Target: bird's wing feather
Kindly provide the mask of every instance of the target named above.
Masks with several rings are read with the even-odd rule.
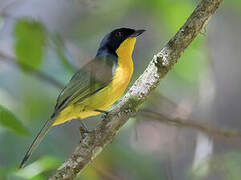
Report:
[[[108,85],[111,81],[114,75],[115,70],[114,72],[111,68],[116,67],[117,59],[114,57],[108,57],[104,56],[106,57],[98,57],[91,61],[82,68],[75,74],[67,85],[62,91],[59,96],[55,107],[55,113],[59,112],[69,105],[74,103],[83,101],[85,99],[91,95],[94,94]]]

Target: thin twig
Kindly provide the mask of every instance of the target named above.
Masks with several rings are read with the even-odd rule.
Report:
[[[51,77],[42,72],[37,70],[26,64],[24,64],[20,62],[17,61],[16,58],[9,56],[1,52],[0,53],[0,60],[4,61],[9,62],[14,65],[16,66],[21,65],[21,66],[25,71],[30,73],[36,77],[56,87],[57,88],[61,89],[65,86]]]
[[[166,168],[167,174],[167,176],[168,180],[173,180],[174,178],[173,179],[172,165],[171,157],[170,152],[167,152],[166,159],[167,164],[166,162],[167,166]]]
[[[239,132],[231,130],[221,129],[213,127],[207,124],[201,123],[199,121],[193,120],[186,120],[178,118],[174,119],[172,119],[168,117],[163,114],[146,109],[141,109],[139,112],[140,114],[153,119],[156,119],[163,123],[167,123],[166,124],[180,127],[196,129],[197,130],[205,133],[211,135],[220,136],[228,138],[234,138],[241,137],[241,132]]]

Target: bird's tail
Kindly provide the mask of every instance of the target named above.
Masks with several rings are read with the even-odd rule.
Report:
[[[26,162],[29,158],[34,150],[35,150],[42,140],[49,130],[53,124],[55,120],[55,117],[48,119],[43,126],[39,132],[29,148],[24,157],[19,167],[19,169],[23,168]]]

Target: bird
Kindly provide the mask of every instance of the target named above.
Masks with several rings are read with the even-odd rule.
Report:
[[[30,156],[40,143],[51,127],[64,123],[73,119],[84,119],[88,117],[94,116],[104,112],[110,107],[119,99],[126,89],[131,79],[133,72],[133,64],[132,55],[136,41],[137,36],[141,35],[146,30],[142,29],[137,30],[130,28],[122,27],[124,28],[118,28],[105,35],[100,44],[95,57],[76,72],[60,93],[57,99],[53,114],[50,117],[45,123],[33,141],[20,164],[19,169],[23,168]]]

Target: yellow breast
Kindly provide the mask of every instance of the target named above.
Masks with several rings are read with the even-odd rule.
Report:
[[[98,104],[95,104],[95,107],[98,107],[98,109],[105,110],[107,109],[119,99],[124,92],[130,81],[133,73],[133,67],[132,54],[136,40],[136,39],[137,38],[133,37],[127,39],[123,42],[122,43],[116,51],[116,53],[118,57],[118,66],[115,72],[115,74],[112,81],[109,86],[108,86],[98,93],[95,95],[98,96],[98,99],[103,99],[103,101]]]
[[[104,91],[103,94],[100,91],[100,96],[105,97],[103,107],[99,107],[102,108],[107,109],[119,99],[124,92],[130,81],[133,73],[133,63],[131,58],[123,60],[120,58],[118,58],[118,62],[121,62],[126,61],[126,64],[118,63],[118,68],[116,69],[115,76],[114,76],[112,81],[109,86],[102,90]],[[127,63],[128,61],[128,65]]]

